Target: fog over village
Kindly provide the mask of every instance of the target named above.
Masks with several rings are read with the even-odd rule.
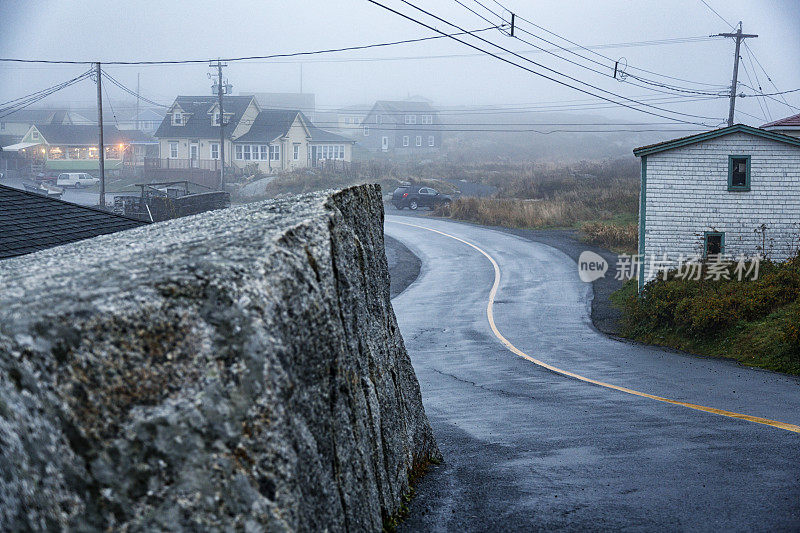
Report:
[[[0,2],[0,247],[0,531],[68,530],[265,531],[800,530],[800,61],[800,3],[796,0],[650,0],[632,1],[411,0],[164,2]]]

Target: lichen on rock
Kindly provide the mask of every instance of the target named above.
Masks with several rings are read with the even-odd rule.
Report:
[[[307,531],[381,530],[382,520],[398,511],[408,487],[408,474],[421,462],[441,458],[421,403],[419,387],[390,304],[388,271],[383,246],[383,212],[379,187],[370,185],[239,206],[79,242],[0,263],[0,530],[58,529]]]

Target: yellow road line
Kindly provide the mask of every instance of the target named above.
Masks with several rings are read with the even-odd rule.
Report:
[[[494,281],[489,296],[487,308],[487,317],[492,331],[495,335],[509,351],[539,366],[556,373],[599,386],[629,394],[705,412],[783,429],[791,432],[800,433],[800,426],[755,416],[680,401],[658,396],[586,377],[576,373],[556,367],[533,357],[520,350],[501,334],[495,323],[493,310],[495,298],[499,287],[501,272],[498,264],[491,255],[471,242],[441,231],[420,225],[395,221],[389,221],[394,223],[417,228],[433,232],[455,240],[467,245],[479,252],[490,261],[494,269]]]

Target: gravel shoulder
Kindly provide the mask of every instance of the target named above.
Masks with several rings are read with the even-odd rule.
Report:
[[[390,274],[390,297],[394,298],[400,294],[418,278],[420,272],[421,264],[420,259],[410,251],[407,247],[397,240],[389,236],[385,235],[385,248]]]

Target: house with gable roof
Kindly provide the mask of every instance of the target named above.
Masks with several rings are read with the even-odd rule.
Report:
[[[254,96],[226,96],[223,105],[225,118],[225,164],[241,169],[255,164],[262,172],[280,172],[317,165],[319,161],[328,160],[351,161],[353,140],[316,128],[300,110],[274,109],[261,109]],[[161,168],[193,168],[218,169],[219,153],[219,108],[216,96],[179,96],[170,108],[156,134],[160,146]]]
[[[661,271],[676,268],[682,260],[768,256],[771,260],[782,261],[796,255],[800,242],[800,138],[739,124],[634,149],[634,154],[641,159],[641,177],[639,227],[639,290]]]
[[[432,153],[438,151],[441,147],[442,138],[438,114],[428,101],[377,101],[361,122],[361,133],[357,137],[361,145],[372,151],[406,155]]]

